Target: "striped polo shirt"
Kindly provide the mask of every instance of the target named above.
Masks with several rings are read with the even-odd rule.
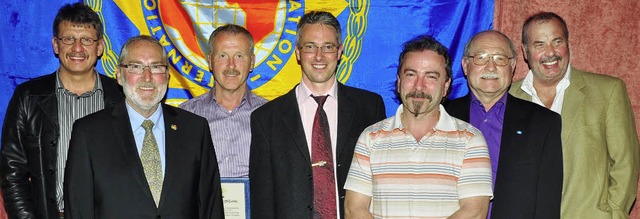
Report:
[[[468,123],[448,115],[442,106],[439,106],[440,117],[433,130],[418,141],[403,126],[401,122],[402,105],[400,105],[395,115],[379,122],[365,129],[358,140],[350,170],[344,188],[372,197],[370,209],[375,218],[446,218],[458,210],[460,199],[479,196],[492,196],[491,165],[487,145],[480,131]]]

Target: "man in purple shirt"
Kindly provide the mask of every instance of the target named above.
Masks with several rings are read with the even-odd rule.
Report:
[[[253,110],[263,105],[267,100],[252,93],[246,83],[249,73],[253,70],[255,58],[254,53],[254,41],[251,34],[243,27],[231,23],[223,26],[216,28],[210,36],[208,46],[210,50],[207,56],[212,73],[213,72],[215,81],[214,86],[209,92],[181,104],[179,107],[206,118],[208,122],[220,169],[221,177],[248,177],[249,167],[249,156],[251,139],[250,116]]]
[[[514,97],[507,93],[513,77],[516,51],[512,42],[506,35],[498,31],[490,30],[479,33],[470,39],[465,48],[462,66],[471,92],[467,96],[448,102],[446,109],[451,115],[469,122],[482,132],[488,144],[493,173],[494,197],[490,204],[488,218],[498,219],[505,218],[560,218],[560,206],[563,173],[562,152],[560,136],[561,131],[561,119],[559,115],[545,108]]]

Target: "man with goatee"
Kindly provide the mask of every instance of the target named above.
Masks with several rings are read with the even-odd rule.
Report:
[[[395,115],[370,126],[360,135],[345,186],[346,191],[345,212],[346,218],[482,218],[486,216],[489,201],[492,196],[491,167],[487,145],[480,131],[468,123],[450,116],[440,104],[450,85],[451,79],[451,59],[446,48],[430,36],[419,36],[405,43],[400,57],[397,78],[397,90],[403,103],[398,108]]]

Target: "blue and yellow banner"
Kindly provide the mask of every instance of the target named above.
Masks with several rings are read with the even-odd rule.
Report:
[[[171,74],[167,102],[175,105],[206,92],[212,87],[214,79],[208,68],[205,57],[207,37],[217,27],[227,23],[233,23],[246,27],[252,34],[256,42],[256,67],[249,77],[248,85],[256,93],[268,99],[272,99],[287,92],[301,80],[301,72],[294,53],[296,26],[299,19],[306,11],[321,10],[332,12],[340,21],[343,31],[344,49],[337,75],[339,81],[348,85],[373,91],[383,96],[389,116],[393,113],[399,103],[395,95],[395,89],[397,61],[402,43],[415,36],[423,34],[432,35],[448,47],[453,58],[453,78],[451,94],[453,98],[465,95],[468,91],[460,63],[464,45],[474,33],[492,28],[494,1],[490,0],[434,0],[430,1],[366,0],[237,0],[233,1],[215,0],[85,0],[99,15],[104,23],[105,52],[96,67],[100,73],[115,77],[116,61],[122,45],[128,38],[141,34],[152,35],[163,44],[171,67]],[[51,46],[53,20],[60,6],[78,1],[26,1],[11,0],[0,3],[0,27],[3,31],[0,38],[0,115],[4,115],[6,107],[15,87],[26,80],[56,71],[59,64]]]

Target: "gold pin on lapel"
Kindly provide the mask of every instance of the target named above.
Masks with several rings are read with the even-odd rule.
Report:
[[[177,125],[173,124],[171,125],[171,129],[176,130],[177,130]]]

